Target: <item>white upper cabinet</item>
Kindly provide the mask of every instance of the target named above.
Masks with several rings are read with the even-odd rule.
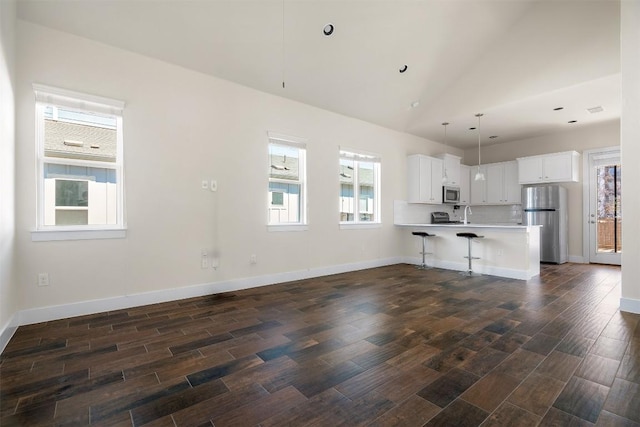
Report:
[[[471,193],[470,188],[470,172],[471,168],[468,166],[460,164],[460,169],[460,205],[467,205],[471,203],[471,199],[470,197]]]
[[[488,164],[485,176],[487,189],[486,192],[486,203],[491,204],[501,204],[504,200],[504,166],[499,163],[495,164]]]
[[[518,158],[518,179],[520,184],[550,183],[553,182],[578,182],[579,178],[579,162],[580,154],[575,151],[570,151],[545,155]]]
[[[487,166],[483,165],[478,168],[478,166],[470,166],[470,193],[471,205],[478,205],[487,204]],[[478,172],[479,171],[485,175],[485,181],[476,181],[475,176]]]
[[[521,186],[518,180],[518,165],[516,161],[504,162],[504,202],[507,204],[521,204]]]
[[[446,153],[435,156],[443,161],[443,179],[446,172],[447,182],[443,185],[454,186],[460,186],[461,180],[460,170],[461,166],[460,162],[462,158],[451,154]]]
[[[443,161],[440,159],[423,155],[412,155],[408,157],[408,203],[417,203],[442,204],[442,185]]]
[[[518,170],[516,161],[514,161],[482,165],[480,169],[485,175],[485,181],[475,181],[474,177],[477,170],[477,166],[471,167],[470,181],[471,183],[471,205],[482,205],[521,204],[521,187],[518,181]]]

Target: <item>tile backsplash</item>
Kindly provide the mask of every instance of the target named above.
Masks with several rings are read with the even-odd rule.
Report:
[[[512,223],[516,224],[522,222],[522,209],[520,204],[515,204],[513,205],[481,206],[472,206],[472,213],[470,216],[472,222],[483,224],[508,223]]]
[[[458,220],[463,218],[464,206],[461,206],[460,209],[454,210],[453,205],[436,205],[407,203],[406,201],[394,200],[394,224],[407,224],[430,223],[431,219],[430,214],[435,211],[448,212],[452,220]],[[514,205],[484,206],[471,206],[472,213],[468,216],[469,222],[480,224],[507,224],[511,223],[516,224],[520,223],[522,218],[522,212],[521,205],[518,204]]]

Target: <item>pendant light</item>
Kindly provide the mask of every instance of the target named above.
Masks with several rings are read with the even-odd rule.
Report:
[[[480,118],[484,115],[481,113],[479,113],[474,116],[478,117],[478,124],[477,128],[478,134],[478,168],[477,172],[475,176],[475,181],[484,181],[485,177],[484,173],[482,173],[480,169],[481,163],[481,137]]]
[[[444,127],[444,136],[445,154],[447,150],[447,126],[450,124],[447,122],[443,122],[442,124]],[[448,183],[448,179],[446,167],[446,162],[444,162],[444,167],[443,171],[442,184],[446,184]]]

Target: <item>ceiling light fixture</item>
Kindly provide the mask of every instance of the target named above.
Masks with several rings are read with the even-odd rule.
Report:
[[[477,172],[475,176],[475,181],[484,181],[485,179],[484,173],[482,173],[480,169],[481,163],[481,143],[480,122],[480,118],[484,115],[481,113],[479,113],[474,116],[478,117],[478,124],[477,128],[478,132],[478,168]]]
[[[399,70],[400,73],[405,73],[407,71],[408,67],[409,66],[405,64],[405,65],[402,66]]]
[[[335,28],[333,24],[331,23],[327,23],[323,28],[323,34],[328,37],[329,35],[330,37],[333,33]]]
[[[447,126],[450,124],[447,122],[443,122],[442,124],[444,128],[444,136],[445,154],[447,150]],[[448,177],[446,167],[446,162],[444,162],[444,167],[443,171],[442,184],[444,184],[448,183]]]

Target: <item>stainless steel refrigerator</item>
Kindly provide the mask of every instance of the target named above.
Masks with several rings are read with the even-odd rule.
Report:
[[[540,232],[540,261],[544,262],[560,264],[568,261],[568,234],[567,193],[565,188],[558,185],[544,185],[540,186],[522,187],[522,199],[523,225],[542,225]]]

